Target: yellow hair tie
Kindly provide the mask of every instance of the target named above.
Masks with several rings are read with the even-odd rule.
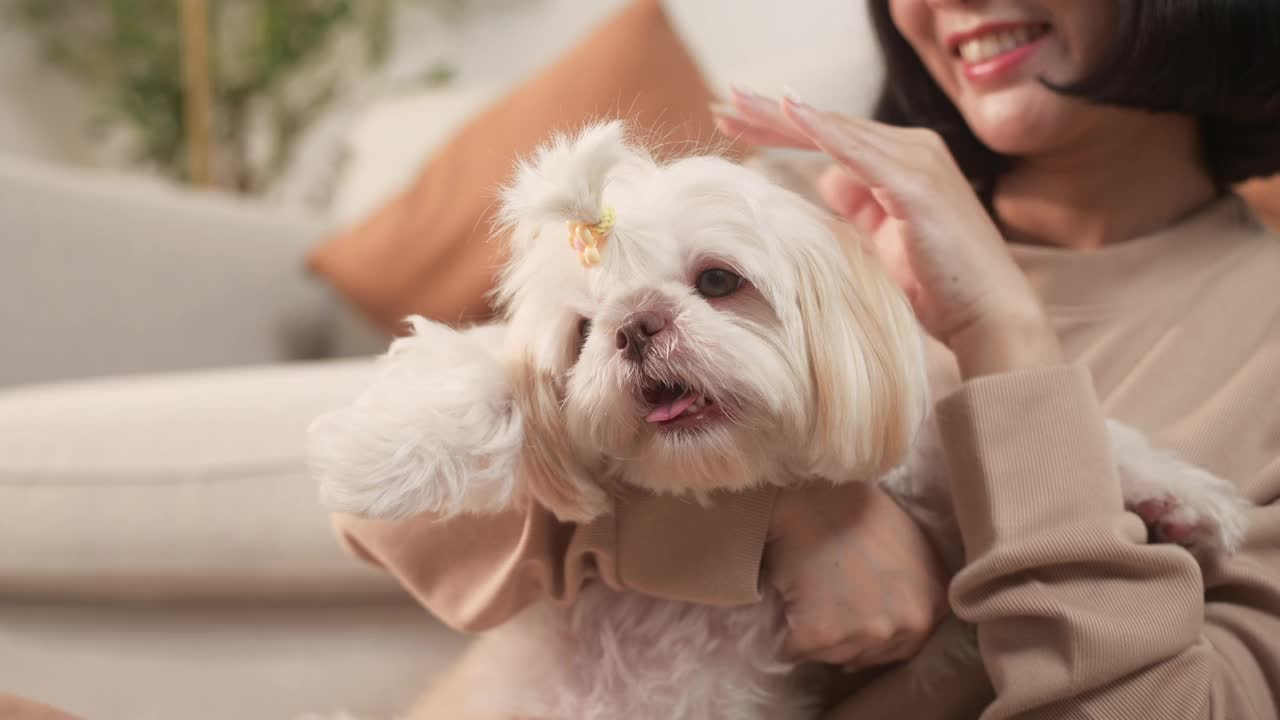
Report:
[[[580,262],[584,268],[589,268],[599,265],[602,259],[600,252],[603,248],[605,239],[611,231],[616,221],[616,214],[613,208],[607,207],[602,209],[601,220],[594,224],[570,221],[567,223],[569,234],[569,244],[578,254]]]

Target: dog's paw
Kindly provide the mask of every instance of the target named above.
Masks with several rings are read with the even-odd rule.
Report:
[[[1150,542],[1178,544],[1199,557],[1231,554],[1238,548],[1247,528],[1247,512],[1250,506],[1231,483],[1201,468],[1186,462],[1167,452],[1152,448],[1137,431],[1113,422],[1110,427],[1116,450],[1116,458],[1126,506],[1147,524]]]
[[[1169,476],[1170,482],[1162,483],[1163,487],[1151,487],[1152,483],[1140,483],[1137,490],[1126,487],[1126,507],[1140,517],[1146,525],[1150,542],[1176,544],[1186,548],[1199,558],[1235,553],[1247,529],[1248,502],[1242,498],[1231,484],[1205,471],[1184,464],[1179,473]]]
[[[319,482],[319,499],[322,505],[331,512],[371,519],[388,520],[404,519],[420,511],[412,499],[412,494],[396,483],[397,478],[390,478],[384,473],[364,475],[341,475],[332,473],[321,476]]]
[[[398,519],[429,511],[445,516],[462,513],[497,511],[509,505],[515,489],[516,466],[523,435],[502,366],[475,331],[462,332],[415,318],[413,336],[397,339],[383,359],[374,382],[352,404],[319,417],[309,428],[307,442],[309,465],[320,486],[320,501],[332,511],[377,519]]]
[[[1197,555],[1230,555],[1239,544],[1244,535],[1243,510],[1235,509],[1227,499],[1222,500],[1220,509],[1207,511],[1173,496],[1166,496],[1140,502],[1129,508],[1147,524],[1147,536],[1150,542],[1179,544]]]

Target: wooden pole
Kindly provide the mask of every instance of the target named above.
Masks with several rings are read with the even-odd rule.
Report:
[[[180,0],[181,50],[183,68],[185,136],[189,179],[195,185],[207,187],[214,185],[212,130],[213,110],[209,44],[209,11],[207,0]]]

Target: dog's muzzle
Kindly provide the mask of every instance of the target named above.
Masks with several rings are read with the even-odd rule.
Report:
[[[643,361],[655,338],[670,326],[670,319],[655,311],[646,310],[633,313],[625,319],[616,334],[616,346],[621,354],[630,361],[638,363]]]

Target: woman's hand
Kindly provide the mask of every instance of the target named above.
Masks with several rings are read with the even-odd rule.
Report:
[[[853,482],[838,486],[819,484],[781,491],[776,502],[765,559],[765,578],[783,597],[789,632],[784,651],[787,657],[862,668],[911,658],[949,611],[946,595],[948,582],[941,565],[919,527],[881,488],[869,483]]]
[[[919,319],[928,331],[951,348],[965,377],[1061,362],[1061,350],[1030,285],[1008,253],[1003,238],[937,134],[925,129],[892,127],[874,121],[819,111],[789,99],[779,102],[735,90],[732,106],[717,108],[717,121],[722,131],[754,144],[821,150],[839,163],[824,175],[818,187],[832,210],[848,219],[870,239],[887,270],[908,295]]]

